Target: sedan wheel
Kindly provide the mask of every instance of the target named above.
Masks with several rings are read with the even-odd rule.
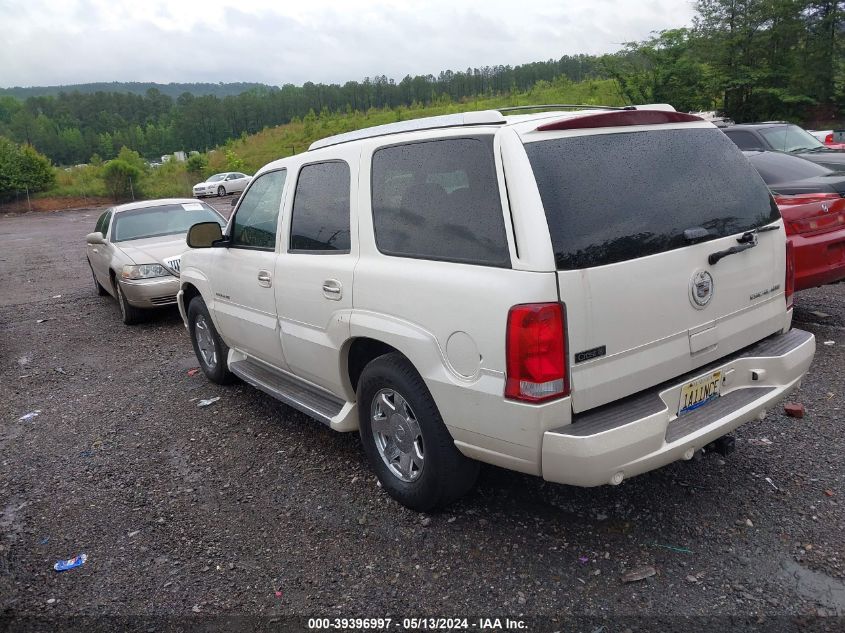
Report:
[[[93,270],[93,268],[89,261],[89,267],[91,271],[92,277],[95,287],[96,292],[98,296],[104,296],[108,294],[107,292],[99,282],[97,279],[96,275]]]
[[[218,187],[217,192],[218,197],[221,197],[226,195],[226,191],[225,189],[222,185]]]
[[[121,313],[123,323],[127,325],[133,325],[142,321],[144,316],[143,310],[131,305],[126,298],[119,282],[115,280],[115,286],[117,298]]]

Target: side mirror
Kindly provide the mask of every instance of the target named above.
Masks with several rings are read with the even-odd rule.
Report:
[[[189,230],[187,234],[187,245],[192,248],[208,248],[214,246],[214,243],[222,239],[222,231],[219,223],[211,221],[194,224]]]
[[[103,234],[100,232],[92,232],[87,235],[85,239],[86,239],[87,244],[97,245],[98,244],[104,244],[105,240]]]

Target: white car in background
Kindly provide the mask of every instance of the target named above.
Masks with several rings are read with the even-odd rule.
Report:
[[[828,147],[835,149],[845,149],[845,130],[834,130],[813,131],[807,131],[813,136]]]
[[[216,174],[210,177],[204,182],[194,185],[193,190],[193,196],[197,198],[207,196],[224,196],[232,193],[243,192],[253,177],[240,172],[225,172]]]

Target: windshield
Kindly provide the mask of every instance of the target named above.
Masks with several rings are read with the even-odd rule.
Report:
[[[804,159],[775,152],[762,152],[758,154],[750,154],[749,159],[767,184],[773,184],[799,180],[827,175],[833,173],[830,169]]]
[[[783,126],[761,129],[760,132],[771,146],[778,151],[791,152],[819,148],[825,148],[824,144],[800,127],[793,125],[783,125]]]
[[[209,178],[208,178],[207,182],[215,182],[219,181],[224,180],[227,175],[228,174],[222,173],[224,174],[218,174],[214,175]]]
[[[221,226],[225,226],[224,219],[207,204],[196,203],[171,204],[137,209],[119,212],[115,214],[112,232],[112,242],[116,242],[186,233],[193,224],[212,221],[218,222]]]
[[[525,146],[539,189],[547,219],[558,269],[571,270],[611,264],[688,246],[683,231],[693,228],[705,228],[709,239],[737,234],[777,220],[780,216],[765,184],[736,146],[719,129],[670,129],[567,137],[530,143]]]

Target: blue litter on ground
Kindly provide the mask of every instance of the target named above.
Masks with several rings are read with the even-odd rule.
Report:
[[[60,572],[70,570],[83,565],[87,560],[87,555],[83,553],[73,558],[56,562],[54,566],[54,571]]]

